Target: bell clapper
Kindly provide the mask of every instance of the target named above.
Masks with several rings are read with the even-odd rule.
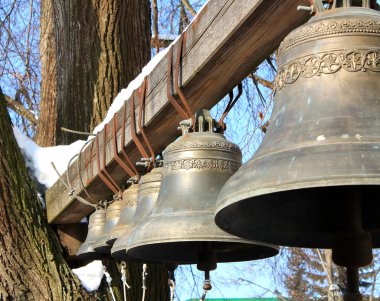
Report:
[[[204,301],[209,290],[210,291],[212,288],[210,277],[210,272],[211,271],[207,270],[205,272],[205,278],[203,286],[203,289],[204,291],[200,300],[200,301]]]
[[[336,238],[335,246],[333,249],[333,261],[338,265],[346,267],[347,279],[347,286],[345,290],[343,290],[343,297],[344,301],[362,301],[362,296],[359,290],[359,268],[367,265],[371,263],[373,258],[372,251],[372,243],[370,234],[362,229],[361,193],[360,188],[354,187],[347,190],[346,195],[345,205],[343,209],[342,220],[346,226],[344,232]]]
[[[202,296],[200,300],[202,301],[205,300],[207,294],[212,288],[210,277],[210,272],[211,270],[215,270],[217,267],[217,263],[216,254],[214,250],[212,248],[212,243],[210,242],[205,242],[204,250],[199,254],[199,258],[197,266],[198,270],[204,271],[205,277],[203,285],[203,289],[204,291]]]

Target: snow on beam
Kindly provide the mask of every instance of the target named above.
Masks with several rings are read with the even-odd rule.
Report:
[[[210,0],[187,30],[186,49],[183,55],[182,66],[182,84],[186,95],[193,111],[203,108],[210,108],[214,105],[277,48],[282,39],[293,29],[305,22],[310,16],[306,13],[296,11],[297,5],[306,5],[310,2],[306,0]],[[180,120],[179,116],[169,103],[166,96],[167,62],[167,53],[150,73],[148,77],[148,90],[146,102],[145,117],[146,132],[155,152],[160,152],[178,136],[177,125]],[[60,182],[56,182],[47,192],[46,197],[48,219],[50,223],[62,224],[78,222],[92,211],[92,208],[82,204],[74,199]],[[109,197],[112,193],[103,183],[97,175],[97,166],[94,154],[95,147],[88,147],[82,156],[82,181],[92,199],[96,201]],[[112,145],[111,135],[107,135],[106,152],[106,160],[107,170],[121,186],[129,176],[115,163]],[[78,174],[77,164],[74,162],[68,170],[72,186],[82,197],[89,199],[84,192]],[[129,123],[129,118],[126,123],[125,148],[133,161],[138,161],[141,156],[131,139]],[[118,144],[120,152],[121,130],[121,112],[118,121]],[[173,62],[175,62],[178,42],[174,46],[174,55]],[[103,141],[104,131],[101,131],[99,141]],[[103,149],[102,142],[99,150]]]

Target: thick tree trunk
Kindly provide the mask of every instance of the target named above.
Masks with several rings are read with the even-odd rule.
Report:
[[[150,60],[150,0],[85,0],[81,1],[69,0],[42,0],[41,36],[42,70],[42,97],[40,119],[37,140],[42,145],[67,144],[79,138],[77,135],[62,132],[59,128],[63,127],[83,131],[90,131],[104,118],[111,103],[120,90],[139,74],[142,68]],[[146,300],[168,300],[167,272],[162,265],[149,265],[148,270]],[[137,264],[128,265],[128,278],[132,288],[128,293],[128,300],[141,300],[142,294],[142,264]],[[113,260],[106,264],[113,279],[112,283],[117,299],[121,301],[120,288],[120,275]],[[101,300],[111,299],[107,292],[107,285],[104,280],[99,292]]]
[[[78,281],[62,258],[62,251],[55,235],[46,221],[45,214],[33,188],[25,166],[23,158],[19,150],[12,131],[10,119],[7,112],[4,97],[0,89],[0,300],[89,300],[94,298],[81,289]]]
[[[82,1],[70,0],[53,0],[57,59],[57,108],[58,112],[57,121],[57,128],[64,127],[82,131],[91,131],[104,117],[112,101],[121,89],[126,87],[128,83],[138,75],[143,67],[150,59],[150,4],[148,0],[86,0]],[[57,143],[66,144],[78,139],[77,135],[57,131]]]

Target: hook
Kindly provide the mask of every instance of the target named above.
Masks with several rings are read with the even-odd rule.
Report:
[[[99,134],[97,134],[95,139],[96,149],[96,156],[97,164],[98,174],[101,179],[111,191],[115,194],[119,193],[119,191],[103,174],[103,170],[100,165],[99,148]],[[106,146],[104,144],[104,150]],[[105,137],[106,136],[105,134],[107,133],[104,133]],[[104,164],[105,166],[105,161]]]
[[[182,49],[186,47],[186,35],[187,37],[186,31],[180,36],[178,44],[177,61],[177,63],[175,68],[174,79],[174,85],[175,89],[178,94],[181,101],[186,111],[189,118],[191,118],[193,125],[195,125],[195,117],[185,96],[182,90],[182,88],[179,84],[179,68],[181,64],[182,54]]]
[[[234,94],[232,89],[229,93],[229,95],[230,99],[226,107],[224,112],[221,117],[219,121],[219,124],[222,129],[225,130],[225,125],[223,121],[229,112],[235,104],[242,94],[242,83],[239,83],[238,86],[238,93],[234,99],[233,100],[233,96]]]
[[[118,152],[117,141],[117,129],[118,117],[118,113],[117,111],[114,115],[113,120],[113,144],[114,154],[116,162],[120,165],[128,175],[132,177],[136,175],[132,169],[123,161]],[[121,146],[122,150],[124,148],[124,144],[122,144]],[[122,127],[124,127],[124,125],[122,122]]]
[[[136,145],[142,157],[147,158],[149,157],[148,153],[145,150],[137,135],[136,130],[135,108],[134,104],[135,98],[134,93],[133,91],[131,98],[130,97],[131,110],[130,114],[131,119],[130,123],[131,127],[131,134],[132,138]]]
[[[174,97],[172,93],[172,84],[173,80],[172,75],[172,65],[173,51],[173,47],[170,47],[168,57],[168,69],[167,74],[168,72],[167,81],[167,97],[170,102],[178,113],[180,115],[181,119],[188,119],[189,117],[182,107],[179,104]]]
[[[144,127],[142,123],[142,118],[143,112],[144,110],[144,118],[145,116],[145,104],[147,85],[147,77],[145,77],[144,80],[141,90],[139,97],[139,117],[138,126],[141,133],[150,153],[151,163],[154,164],[155,162],[155,156],[154,151],[144,130]]]

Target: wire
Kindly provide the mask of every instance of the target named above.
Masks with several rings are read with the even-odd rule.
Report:
[[[86,205],[90,206],[94,208],[97,208],[97,205],[93,204],[82,198],[78,195],[76,193],[72,188],[70,191],[70,188],[67,183],[63,180],[63,178],[58,171],[55,166],[53,162],[51,162],[51,164],[53,168],[57,175],[58,175],[59,179],[69,192],[69,194],[75,195],[74,196],[75,198],[82,203]]]
[[[91,136],[96,136],[96,134],[85,132],[79,131],[68,129],[64,127],[61,127],[61,130],[65,132],[72,133],[80,135]]]

